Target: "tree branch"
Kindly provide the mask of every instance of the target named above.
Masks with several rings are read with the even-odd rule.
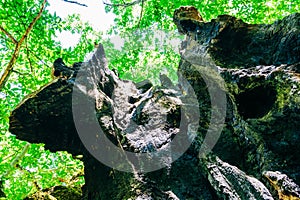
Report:
[[[31,74],[29,73],[23,73],[13,69],[12,72],[16,73],[22,76],[26,76]]]
[[[25,45],[27,57],[29,64],[31,72],[33,74],[34,78],[35,76],[32,64],[30,57],[29,50],[27,43],[27,39],[26,38]]]
[[[16,156],[10,164],[11,167],[16,167],[16,166],[22,159],[27,152],[29,148],[30,144],[31,143],[26,143],[23,148],[21,153]],[[3,177],[7,177],[12,170],[10,169],[8,170],[4,173]]]
[[[51,67],[48,65],[47,64],[45,61],[38,56],[31,50],[28,48],[28,50],[31,54],[33,56],[45,65],[49,68]]]
[[[142,2],[143,3],[147,1],[145,0],[136,0],[132,2],[128,3],[118,4],[112,4],[108,3],[103,0],[103,4],[105,5],[115,7],[113,6],[122,7],[127,7],[132,6],[138,4]]]
[[[0,30],[12,40],[14,44],[17,44],[18,42],[13,36],[0,25]]]
[[[89,7],[85,4],[82,4],[78,2],[69,0],[63,0],[64,2],[76,4],[80,6]]]
[[[12,71],[13,67],[16,62],[17,58],[18,58],[21,46],[24,41],[32,29],[37,20],[41,17],[43,10],[47,1],[48,0],[44,0],[38,14],[37,15],[32,21],[19,41],[19,42],[16,43],[16,46],[13,54],[11,59],[2,76],[0,79],[0,90],[2,90],[6,83]]]
[[[143,16],[144,2],[143,0],[142,2],[141,9],[140,16],[137,26],[139,29],[141,21]]]

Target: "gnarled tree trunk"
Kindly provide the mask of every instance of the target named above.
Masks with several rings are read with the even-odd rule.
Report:
[[[10,118],[10,131],[23,141],[45,143],[45,147],[53,151],[66,150],[73,154],[83,154],[85,167],[85,183],[82,199],[98,200],[103,199],[300,199],[300,151],[299,146],[300,136],[300,14],[294,14],[270,25],[249,25],[233,17],[225,15],[208,22],[203,22],[197,10],[190,7],[182,7],[175,12],[174,21],[181,32],[187,35],[181,46],[181,61],[178,69],[179,85],[172,85],[166,76],[161,76],[162,86],[154,87],[147,81],[138,84],[119,79],[107,66],[104,50],[101,44],[91,60],[82,64],[76,76],[59,78],[28,97],[14,110]]]

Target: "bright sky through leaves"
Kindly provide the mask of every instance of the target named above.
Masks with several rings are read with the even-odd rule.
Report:
[[[114,24],[114,18],[115,18],[114,14],[110,13],[109,14],[105,13],[104,6],[102,1],[96,0],[78,1],[78,3],[86,4],[89,7],[80,6],[76,4],[68,3],[61,0],[49,0],[50,5],[47,9],[52,13],[56,12],[56,14],[62,18],[66,18],[68,15],[75,14],[80,14],[82,21],[90,23],[94,30],[99,31],[104,31],[108,30],[111,25]],[[61,41],[62,47],[66,48],[75,46],[79,40],[80,36],[79,34],[73,34],[69,32],[64,31],[61,33],[57,33],[58,40]]]

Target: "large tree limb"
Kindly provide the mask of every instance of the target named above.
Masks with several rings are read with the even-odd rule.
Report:
[[[13,54],[9,63],[0,79],[0,90],[2,90],[6,83],[12,71],[14,64],[15,64],[19,54],[21,47],[22,44],[26,38],[29,34],[37,20],[41,17],[43,10],[47,1],[48,0],[44,0],[38,14],[37,15],[32,21],[21,38],[16,44],[16,46]],[[4,29],[2,30],[1,28],[2,32]]]

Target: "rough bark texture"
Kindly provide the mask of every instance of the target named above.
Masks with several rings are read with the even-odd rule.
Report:
[[[172,85],[166,76],[161,76],[162,86],[153,87],[147,80],[137,84],[119,79],[107,66],[103,46],[99,47],[93,58],[82,66],[76,77],[59,78],[25,99],[13,112],[10,119],[10,131],[20,139],[32,142],[43,142],[50,151],[66,150],[73,154],[84,154],[86,184],[83,188],[83,199],[101,200],[106,199],[300,199],[300,150],[298,146],[300,139],[300,14],[294,14],[270,25],[250,25],[230,16],[221,16],[210,22],[201,21],[196,9],[182,8],[175,12],[174,21],[181,32],[187,35],[180,52],[182,58],[178,69],[179,85]],[[211,152],[199,153],[203,146],[208,149],[211,144],[204,139],[210,137],[211,117],[217,113],[221,114],[224,105],[218,104],[211,96],[217,97],[222,92],[227,95],[226,116],[221,136]],[[132,173],[115,170],[96,160],[90,153],[102,153],[97,151],[98,147],[107,150],[102,136],[94,128],[92,122],[94,116],[106,137],[119,148],[119,153],[110,155],[113,159],[121,161],[115,165],[120,168],[129,169]],[[157,162],[157,168],[161,163],[166,167],[152,172],[142,173],[141,168],[147,171],[147,163],[142,159],[125,156],[124,151],[144,153]],[[86,136],[91,139],[91,146],[84,146],[76,132],[83,132],[75,127],[72,107],[81,108],[82,114],[78,123],[87,127]],[[182,156],[176,147],[188,144],[192,143]],[[168,153],[156,160],[154,155],[164,151]],[[212,129],[218,129],[222,121],[220,119]],[[84,103],[80,97],[85,97],[88,103]],[[91,103],[94,107],[85,106]]]

